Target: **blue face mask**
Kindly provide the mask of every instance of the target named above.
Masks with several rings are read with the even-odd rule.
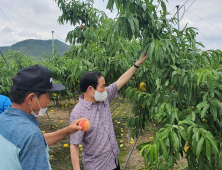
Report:
[[[39,105],[40,109],[40,110],[37,116],[36,114],[35,114],[32,109],[30,105],[32,117],[33,116],[36,118],[34,119],[39,119],[40,118],[44,115],[47,110],[47,106],[46,108],[41,108],[41,107],[38,100],[36,96],[35,96]]]

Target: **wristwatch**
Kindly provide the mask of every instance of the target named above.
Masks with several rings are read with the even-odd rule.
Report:
[[[134,64],[132,65],[138,69],[140,67],[138,66],[134,63]]]

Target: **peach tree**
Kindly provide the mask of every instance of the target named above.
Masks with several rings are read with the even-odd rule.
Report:
[[[113,10],[114,3],[118,11],[117,18],[113,20],[109,18],[102,12],[94,9],[92,5],[93,1],[87,1],[87,6],[84,2],[74,1],[55,0],[63,13],[59,20],[60,23],[69,22],[77,27],[67,35],[67,40],[73,43],[82,43],[78,46],[73,45],[71,49],[65,56],[68,57],[66,65],[71,72],[70,77],[74,83],[84,72],[94,70],[102,72],[108,84],[114,81],[131,66],[141,53],[147,51],[148,61],[142,65],[136,74],[126,86],[127,89],[121,89],[128,98],[134,99],[134,107],[133,111],[135,116],[129,120],[128,126],[132,128],[135,135],[138,136],[139,129],[144,129],[150,121],[156,120],[163,123],[163,127],[154,135],[152,141],[142,143],[138,148],[143,156],[146,169],[168,169],[173,168],[174,164],[180,159],[180,155],[188,160],[188,164],[187,169],[222,169],[222,163],[219,161],[222,157],[222,145],[221,141],[222,115],[221,110],[222,106],[221,79],[222,76],[220,67],[222,51],[218,50],[213,50],[203,51],[199,48],[204,45],[196,41],[197,29],[186,27],[179,31],[171,27],[171,22],[166,17],[168,14],[164,0],[158,0],[158,5],[154,5],[152,0],[137,0],[133,1],[119,0],[109,0],[107,6],[111,10]],[[142,82],[143,88],[139,89],[136,87]],[[80,25],[88,25],[83,30]]]
[[[130,119],[128,125],[133,128],[137,135],[140,128],[144,129],[148,122],[154,120],[164,123],[164,127],[154,134],[152,141],[141,144],[138,148],[144,157],[146,168],[153,169],[168,169],[173,168],[174,164],[180,159],[180,155],[185,156],[188,161],[188,165],[187,169],[222,169],[221,157],[222,158],[221,144],[222,116],[221,111],[222,105],[221,101],[222,97],[221,88],[221,68],[219,67],[221,62],[221,50],[200,51],[201,43],[197,42],[195,38],[197,33],[195,28],[185,28],[180,31],[172,28],[166,16],[167,12],[164,1],[158,0],[161,9],[154,5],[152,1],[145,0],[131,1],[119,0],[114,3],[118,11],[118,16],[113,27],[119,34],[127,39],[136,38],[140,40],[141,47],[144,51],[147,50],[148,60],[150,64],[147,71],[143,73],[143,78],[146,79],[146,92],[142,91],[135,92],[136,88],[130,87],[126,90],[127,97],[134,99],[134,111],[135,117]],[[107,7],[113,10],[114,0],[109,0]]]

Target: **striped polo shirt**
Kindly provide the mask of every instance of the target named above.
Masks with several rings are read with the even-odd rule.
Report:
[[[49,152],[48,154],[49,149],[44,137],[41,131],[38,126],[39,125],[38,121],[34,117],[22,110],[14,108],[10,108],[4,112],[0,116],[0,170],[52,170],[49,161]]]

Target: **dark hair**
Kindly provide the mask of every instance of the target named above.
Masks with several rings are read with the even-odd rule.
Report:
[[[85,93],[88,87],[91,86],[96,90],[96,88],[98,84],[98,79],[103,75],[99,72],[89,72],[87,73],[86,73],[81,77],[80,82],[80,88],[81,92]]]
[[[43,94],[48,93],[46,92],[35,92],[23,90],[18,89],[13,86],[12,85],[10,92],[10,96],[12,103],[21,104],[25,101],[25,99],[30,93],[34,93],[37,97],[38,98]]]

